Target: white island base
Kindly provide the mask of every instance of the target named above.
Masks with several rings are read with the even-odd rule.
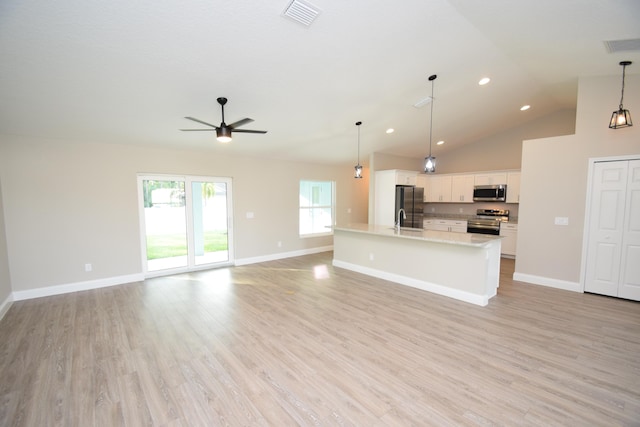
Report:
[[[501,240],[499,236],[414,229],[395,230],[390,227],[364,224],[354,224],[346,227],[334,227],[334,266],[402,284],[481,306],[486,306],[490,298],[496,295],[499,283]]]

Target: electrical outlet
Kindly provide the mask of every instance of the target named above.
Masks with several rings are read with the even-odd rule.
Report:
[[[282,247],[282,241],[277,241],[277,247],[280,247],[278,248]]]
[[[554,224],[556,225],[567,226],[569,223],[569,218],[567,217],[555,217]]]
[[[91,272],[92,270],[92,264],[90,263],[86,263],[84,267],[85,268],[85,272]]]
[[[246,218],[249,219],[253,219],[254,217],[254,212],[246,212]]]
[[[374,261],[374,254],[372,253],[369,254],[369,259],[370,261]]]

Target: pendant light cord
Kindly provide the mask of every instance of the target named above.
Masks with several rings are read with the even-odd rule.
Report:
[[[357,164],[360,165],[359,161],[360,143],[360,126],[362,123],[361,121],[357,121],[356,124],[358,128],[358,137],[357,156]]]
[[[434,74],[429,77],[429,79],[431,82],[432,86],[430,112],[430,121],[429,142],[429,157],[433,156],[432,155],[432,135],[433,115],[434,93],[434,81],[437,77],[438,76]]]
[[[433,114],[433,110],[434,96],[433,98],[434,92],[434,83],[432,79],[431,84],[432,82],[432,87],[430,111],[430,122],[429,143],[429,157],[431,157],[432,153],[432,134]]]
[[[619,109],[622,110],[623,108],[624,89],[625,85],[625,76],[626,64],[623,64],[622,84],[621,97],[620,106],[619,104]]]
[[[359,166],[359,161],[360,143],[360,125],[358,125],[358,139],[357,156],[357,163]]]

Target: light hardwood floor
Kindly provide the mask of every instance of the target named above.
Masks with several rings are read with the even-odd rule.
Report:
[[[151,279],[145,282],[14,303],[0,324],[0,426],[209,426],[226,425],[485,426],[543,425],[582,426],[640,425],[640,303],[512,282],[513,261],[503,259],[500,292],[483,308],[330,266],[332,252],[266,263]]]

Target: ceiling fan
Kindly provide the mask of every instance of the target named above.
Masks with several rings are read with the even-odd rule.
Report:
[[[253,121],[253,119],[247,118],[242,119],[228,125],[225,123],[224,114],[224,107],[227,102],[227,98],[223,97],[218,97],[217,102],[221,105],[222,113],[222,123],[218,126],[208,123],[193,117],[184,117],[187,119],[209,126],[214,129],[179,129],[182,131],[216,131],[217,139],[220,142],[226,143],[232,141],[232,132],[265,134],[268,131],[241,129],[237,129],[237,128]]]

